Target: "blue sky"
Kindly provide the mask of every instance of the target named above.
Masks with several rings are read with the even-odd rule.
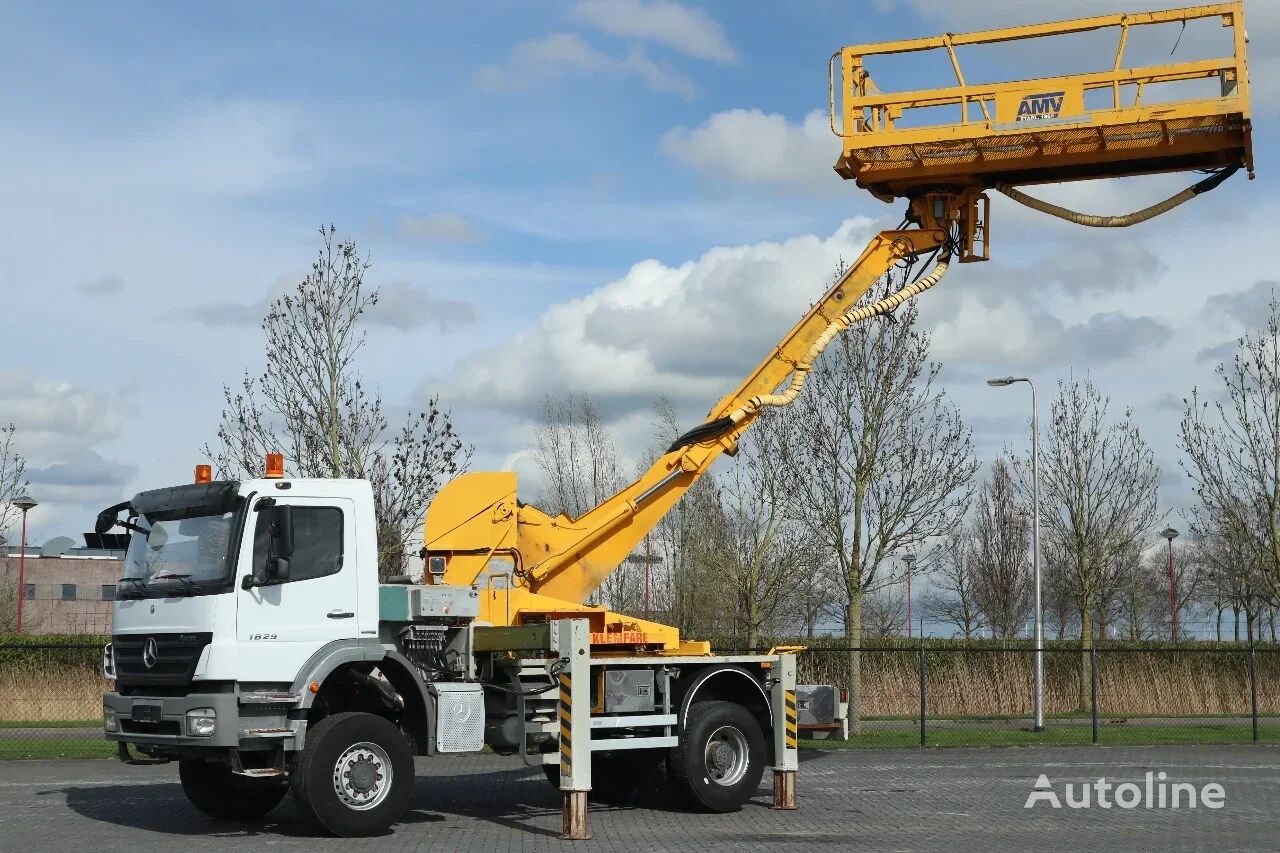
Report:
[[[1161,4],[1115,0],[985,0],[693,4],[652,0],[587,0],[567,3],[406,4],[8,4],[0,58],[8,85],[0,96],[0,278],[8,354],[0,364],[0,421],[14,420],[40,507],[33,515],[33,541],[84,531],[97,508],[143,488],[185,481],[216,426],[221,385],[261,366],[260,308],[307,271],[321,223],[334,223],[370,254],[387,305],[372,323],[363,369],[394,407],[439,392],[477,448],[477,467],[514,466],[524,473],[536,400],[551,390],[581,390],[600,398],[626,452],[638,454],[648,439],[650,401],[660,393],[673,397],[690,425],[749,368],[819,293],[837,258],[857,256],[871,233],[901,217],[830,172],[839,147],[825,126],[827,56],[842,45]],[[1166,470],[1168,506],[1183,504],[1174,438],[1180,397],[1211,380],[1212,362],[1265,302],[1271,265],[1265,245],[1277,209],[1269,191],[1277,92],[1269,81],[1280,52],[1280,8],[1254,0],[1248,6],[1256,102],[1257,182],[1240,178],[1155,225],[1121,234],[1082,233],[997,201],[995,263],[961,269],[922,306],[947,383],[985,456],[1025,441],[1024,398],[982,384],[992,373],[1032,373],[1048,393],[1056,376],[1087,372],[1122,406],[1133,405]],[[1159,199],[1190,181],[1176,176],[1043,191],[1096,212],[1122,212]],[[1109,46],[1087,40],[1071,51],[972,56],[970,79],[1038,76],[1092,54],[1109,63]],[[900,64],[892,80],[898,87],[947,81],[928,66]],[[1208,49],[1213,34],[1188,33],[1179,57]],[[1162,56],[1173,37],[1163,33],[1135,51]]]

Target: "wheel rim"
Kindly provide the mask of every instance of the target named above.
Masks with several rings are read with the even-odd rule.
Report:
[[[389,794],[393,780],[393,772],[389,756],[381,746],[370,742],[359,742],[349,747],[340,755],[335,763],[333,774],[334,790],[343,804],[354,810],[362,811],[374,808],[381,804]]]
[[[712,782],[722,786],[733,786],[742,780],[746,774],[750,763],[747,741],[743,733],[735,727],[726,725],[716,729],[707,740],[704,756],[708,777]]]

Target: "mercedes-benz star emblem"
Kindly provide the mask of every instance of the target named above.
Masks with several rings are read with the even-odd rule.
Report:
[[[149,670],[154,667],[158,659],[158,644],[154,637],[149,637],[144,644],[142,654],[142,661],[145,667]]]

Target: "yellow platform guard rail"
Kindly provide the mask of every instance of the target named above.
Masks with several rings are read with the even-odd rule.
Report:
[[[1115,15],[876,44],[847,46],[832,55],[829,65],[831,127],[844,143],[835,171],[886,201],[940,187],[1016,185],[1244,165],[1253,170],[1243,1],[1165,11]],[[989,84],[967,84],[956,48],[1031,39],[1045,39],[1115,28],[1117,43],[1113,67],[1103,71]],[[1233,28],[1232,56],[1133,68],[1126,65],[1126,47],[1134,27],[1193,21],[1218,17],[1223,27]],[[870,56],[944,50],[954,72],[955,84],[935,89],[900,92],[883,92],[873,81],[863,62]],[[1144,97],[1154,85],[1217,77],[1221,95],[1147,103]],[[911,127],[911,111],[954,106],[954,121]]]

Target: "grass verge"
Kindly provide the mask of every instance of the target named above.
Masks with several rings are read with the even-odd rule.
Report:
[[[78,759],[115,757],[118,748],[114,742],[98,740],[32,739],[0,741],[0,760],[27,759]]]
[[[1178,727],[1130,725],[1100,727],[1098,744],[1106,746],[1201,744],[1245,744],[1253,742],[1249,726],[1198,724]],[[958,729],[941,729],[927,731],[926,746],[947,748],[984,747],[1089,745],[1092,741],[1091,729],[1087,725],[1056,728],[1050,725],[1043,733],[1020,729],[982,730]],[[919,746],[919,730],[904,729],[899,731],[873,731],[847,741],[834,739],[820,740],[801,739],[802,749],[841,749],[906,748]],[[1280,743],[1280,725],[1262,725],[1259,730],[1260,741],[1266,743]]]

